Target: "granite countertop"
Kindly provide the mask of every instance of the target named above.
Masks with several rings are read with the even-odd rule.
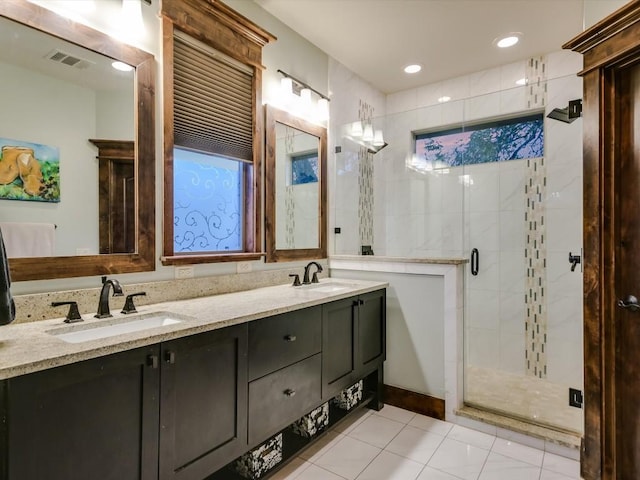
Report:
[[[128,315],[113,312],[113,318],[99,320],[83,314],[84,322],[70,325],[63,322],[64,318],[60,318],[0,327],[0,379],[4,379],[165,341],[242,323],[274,315],[317,305],[388,287],[386,282],[328,278],[322,278],[320,283],[309,286],[294,287],[290,285],[280,285],[239,292],[143,306],[138,308],[138,314]],[[151,314],[156,312],[167,312],[183,322],[79,343],[68,343],[49,332],[61,333],[67,330],[79,330],[128,321],[139,315]]]

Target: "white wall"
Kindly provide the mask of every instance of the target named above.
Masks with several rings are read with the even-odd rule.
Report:
[[[0,115],[0,130],[4,138],[52,146],[59,148],[60,166],[60,203],[27,201],[0,200],[0,218],[6,222],[20,222],[53,223],[57,225],[55,249],[58,255],[76,255],[76,248],[89,248],[91,252],[98,252],[98,181],[96,149],[87,139],[96,137],[96,95],[94,91],[29,70],[0,62],[0,74],[3,84],[0,94],[0,103],[4,112]],[[29,92],[29,95],[18,95],[14,92]]]

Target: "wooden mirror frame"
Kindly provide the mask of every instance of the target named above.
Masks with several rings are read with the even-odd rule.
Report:
[[[155,63],[153,55],[121,42],[91,28],[72,21],[24,0],[1,0],[0,5],[0,16],[4,17],[120,61],[135,67],[136,90],[135,97],[137,105],[135,122],[136,128],[135,154],[137,161],[135,173],[137,180],[136,202],[137,210],[137,244],[136,253],[74,256],[16,258],[8,259],[12,281],[21,281],[149,271],[155,270]]]
[[[266,262],[290,261],[327,258],[327,132],[325,128],[311,123],[270,105],[265,105],[266,123],[265,200]],[[276,249],[276,123],[280,123],[318,138],[319,142],[318,159],[320,163],[320,186],[318,212],[319,247],[303,249]]]

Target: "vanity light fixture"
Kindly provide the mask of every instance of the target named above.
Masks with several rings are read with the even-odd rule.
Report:
[[[412,74],[417,73],[422,69],[421,65],[417,64],[413,64],[409,65],[404,68],[404,72],[408,74]]]
[[[520,41],[521,33],[517,32],[511,32],[505,36],[497,39],[494,42],[497,47],[502,48],[507,48],[511,47],[515,45]]]
[[[298,79],[279,69],[276,71],[284,77],[281,80],[281,96],[280,101],[282,108],[294,114],[306,117],[315,122],[323,122],[329,119],[329,98]],[[312,99],[312,93],[316,94],[319,98],[314,106]]]
[[[441,103],[449,102],[451,99],[451,97],[449,96],[442,96],[438,98],[438,102]]]

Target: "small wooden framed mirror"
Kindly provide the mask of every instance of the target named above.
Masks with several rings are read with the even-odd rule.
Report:
[[[311,123],[267,104],[266,109],[266,167],[265,175],[266,191],[265,214],[266,246],[266,262],[272,262],[327,258],[327,133],[325,128]]]

